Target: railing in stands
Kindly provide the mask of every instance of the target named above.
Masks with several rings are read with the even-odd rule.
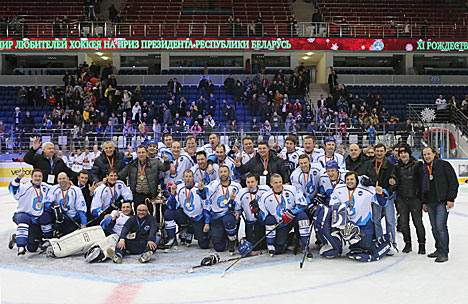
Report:
[[[422,30],[420,25],[413,24],[408,27],[406,32],[404,28],[391,29],[389,24],[380,24],[322,23],[300,22],[296,24],[282,23],[264,23],[262,33],[255,33],[250,30],[247,24],[242,24],[239,32],[228,30],[226,23],[146,23],[127,23],[117,24],[109,22],[73,22],[68,25],[62,25],[62,28],[56,28],[50,23],[28,23],[16,25],[7,25],[0,33],[0,37],[109,37],[113,36],[134,37],[165,37],[205,37],[232,37],[256,37],[260,36],[275,37],[338,37],[407,38],[464,38],[468,37],[468,26],[461,24],[431,24],[427,30]]]
[[[199,146],[203,145],[208,143],[209,134],[214,133],[218,134],[223,144],[240,146],[242,137],[251,136],[255,143],[266,140],[272,146],[276,143],[283,147],[287,135],[295,135],[298,139],[298,146],[302,146],[303,137],[307,135],[313,135],[319,145],[323,145],[323,138],[333,135],[337,141],[337,151],[341,151],[341,147],[356,143],[364,147],[378,143],[383,143],[390,148],[397,143],[401,137],[406,138],[408,143],[417,151],[427,145],[437,147],[445,158],[457,157],[457,151],[450,148],[454,140],[457,145],[460,139],[456,137],[450,140],[448,132],[442,132],[448,129],[448,123],[425,124],[425,134],[412,132],[408,133],[400,132],[394,125],[384,123],[376,126],[377,133],[376,137],[370,137],[363,128],[355,126],[349,126],[345,132],[340,131],[339,126],[333,123],[313,131],[306,125],[298,125],[294,128],[285,124],[271,124],[271,129],[267,130],[260,122],[255,128],[249,123],[240,123],[234,130],[228,126],[217,123],[215,127],[195,135]],[[73,129],[68,128],[60,129],[32,129],[31,125],[28,130],[19,129],[15,131],[13,125],[4,125],[5,131],[0,138],[0,154],[22,154],[32,147],[32,142],[36,136],[40,136],[43,142],[49,141],[57,144],[57,148],[67,154],[74,152],[78,147],[83,151],[85,147],[91,147],[96,144],[101,147],[103,142],[111,139],[119,149],[124,150],[135,147],[148,139],[154,139],[161,142],[163,134],[170,132],[175,139],[183,143],[186,137],[195,133],[183,128],[179,130],[174,127],[169,127],[167,131],[161,130],[153,131],[151,125],[148,132],[141,134],[136,126],[131,133],[124,133],[123,131],[103,132],[90,131],[78,133]]]

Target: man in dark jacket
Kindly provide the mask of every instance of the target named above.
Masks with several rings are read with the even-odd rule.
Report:
[[[106,176],[109,169],[114,168],[119,171],[123,169],[125,165],[124,160],[124,154],[116,150],[115,146],[112,141],[106,141],[103,145],[103,149],[104,153],[101,153],[101,155],[95,159],[92,170],[92,178],[95,183],[101,182]]]
[[[32,165],[35,169],[39,169],[43,171],[43,182],[47,182],[49,184],[56,184],[58,174],[62,172],[66,172],[69,177],[75,177],[77,173],[68,168],[61,158],[57,157],[55,154],[55,148],[54,144],[50,142],[46,142],[42,144],[42,153],[37,155],[37,151],[41,145],[41,140],[38,136],[33,142],[33,147],[28,151],[24,157],[24,161],[28,164]]]
[[[143,145],[141,145],[136,148],[137,157],[138,158],[132,161],[119,172],[119,179],[126,180],[128,177],[128,184],[133,194],[134,208],[136,210],[140,204],[145,204],[145,200],[154,198],[158,195],[159,175],[159,171],[168,171],[170,168],[170,162],[167,154],[163,154],[164,163],[161,163],[159,159],[151,159],[147,157],[147,148]],[[148,207],[151,215],[152,213],[153,205],[149,204]]]
[[[413,223],[416,229],[419,246],[418,254],[425,254],[425,229],[422,220],[422,206],[420,198],[420,180],[419,173],[422,164],[412,156],[411,147],[407,144],[402,144],[399,149],[399,158],[400,158],[396,167],[396,175],[398,182],[397,197],[396,201],[400,215],[399,219],[400,229],[403,234],[405,245],[403,252],[408,253],[412,251],[411,238],[411,234],[409,224],[409,219],[410,213],[413,220]]]
[[[435,243],[436,251],[427,256],[431,258],[436,258],[435,262],[444,262],[448,261],[449,245],[449,236],[447,224],[449,210],[453,208],[455,199],[457,197],[459,184],[456,174],[452,166],[449,162],[439,159],[436,152],[433,148],[428,146],[424,148],[422,152],[423,156],[424,162],[420,171],[421,185],[421,195],[423,206],[423,211],[428,212]]]
[[[384,212],[386,223],[386,231],[391,234],[393,242],[393,247],[390,252],[394,254],[397,249],[396,240],[396,217],[394,203],[394,192],[397,186],[397,182],[395,176],[395,166],[385,157],[386,151],[386,146],[380,143],[375,146],[375,158],[368,161],[369,163],[366,175],[371,178],[377,188],[378,187],[382,188],[388,192],[389,196],[389,202],[385,207],[381,207],[379,204],[372,204],[372,213],[376,236],[377,238],[383,235],[381,220],[382,208]]]
[[[265,185],[270,185],[270,178],[273,173],[277,173],[281,175],[284,181],[290,181],[290,177],[285,167],[282,159],[276,156],[274,152],[270,150],[269,144],[264,141],[258,144],[258,153],[247,162],[248,163],[243,164],[241,163],[242,157],[238,157],[235,161],[236,170],[241,174],[252,173],[260,177],[260,184]]]
[[[108,250],[108,254],[115,263],[121,264],[124,252],[126,250],[133,254],[142,254],[138,260],[141,263],[145,263],[149,261],[157,248],[157,244],[159,241],[156,236],[158,229],[156,218],[148,214],[148,208],[143,203],[137,207],[137,215],[128,219],[124,225],[121,232],[120,237],[115,250],[111,248]]]
[[[349,154],[346,158],[346,166],[347,170],[351,171],[355,171],[359,176],[367,174],[369,165],[370,163],[368,162],[369,158],[366,155],[362,154],[362,151],[358,144],[351,144],[349,147]]]

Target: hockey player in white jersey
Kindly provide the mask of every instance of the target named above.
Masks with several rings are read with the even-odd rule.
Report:
[[[219,252],[225,251],[226,245],[226,237],[228,240],[228,249],[231,254],[235,251],[235,243],[237,239],[237,221],[239,217],[239,213],[235,209],[235,199],[242,186],[229,178],[230,174],[230,170],[225,164],[219,167],[219,180],[215,180],[206,186],[201,181],[198,185],[199,191],[198,193],[202,200],[206,200],[205,207],[210,213],[211,218],[210,225],[210,237],[212,241],[214,249]]]
[[[168,240],[165,245],[166,249],[170,249],[176,242],[176,223],[180,231],[179,236],[182,242],[185,242],[188,247],[191,244],[193,236],[198,240],[198,246],[202,249],[208,248],[209,244],[209,239],[208,234],[211,215],[209,211],[204,207],[204,203],[198,193],[198,183],[194,183],[194,173],[190,170],[185,170],[183,177],[184,182],[177,185],[171,185],[171,195],[166,203],[168,208],[164,213],[165,224]],[[203,150],[198,153],[205,153]]]
[[[201,150],[205,151],[207,158],[211,159],[210,158],[215,156],[215,151],[220,142],[219,137],[217,134],[213,133],[209,135],[209,143],[201,147]]]
[[[202,181],[206,184],[208,184],[212,181],[216,180],[218,178],[218,174],[219,166],[216,164],[208,165],[206,151],[197,151],[196,156],[197,164],[193,166],[190,170],[194,173],[194,182],[197,183]]]
[[[320,175],[319,184],[319,192],[321,196],[323,196],[324,200],[322,203],[328,204],[332,193],[335,188],[338,184],[344,184],[345,182],[344,178],[345,172],[340,171],[338,164],[335,160],[330,160],[332,161],[328,161],[325,167],[326,171]]]
[[[229,167],[228,168],[230,172],[230,176],[229,176],[231,180],[236,182],[240,182],[240,177],[242,176],[238,173],[234,164],[234,160],[231,157],[227,156],[227,149],[225,145],[221,144],[220,144],[216,147],[215,151],[215,155],[210,158],[209,159],[209,163],[213,165],[216,164],[221,168],[223,166]]]
[[[324,139],[325,149],[325,153],[317,157],[316,161],[321,164],[322,168],[325,168],[327,163],[328,162],[332,160],[336,161],[338,165],[340,170],[345,171],[346,171],[346,163],[345,159],[341,154],[337,153],[335,153],[336,145],[336,140],[335,138],[330,136],[331,137],[327,137]]]
[[[309,236],[309,219],[305,212],[307,208],[307,202],[302,192],[292,185],[283,185],[282,176],[274,172],[271,177],[271,185],[272,189],[262,196],[260,204],[260,213],[264,221],[267,233],[271,232],[267,237],[267,245],[268,251],[271,256],[275,254],[280,254],[284,252],[287,246],[289,232],[293,227],[299,230],[300,240],[303,248],[308,251],[307,244]],[[280,224],[276,230],[272,230],[279,222]]]
[[[297,141],[296,137],[292,135],[290,135],[286,137],[285,143],[285,147],[280,151],[279,155],[283,160],[285,164],[286,167],[288,167],[290,174],[296,169],[299,163],[299,156],[304,153],[303,152],[301,148],[296,147]]]
[[[247,187],[241,189],[237,195],[235,200],[236,204],[236,208],[235,210],[244,215],[245,225],[246,240],[253,244],[257,243],[265,234],[265,228],[260,213],[259,202],[265,193],[269,192],[270,187],[263,185],[258,185],[258,177],[251,173],[247,175],[246,180]],[[262,249],[260,245],[253,250],[257,250]]]
[[[79,187],[72,185],[69,178],[65,172],[60,172],[57,178],[58,184],[50,188],[47,193],[45,202],[44,211],[39,220],[42,226],[52,225],[54,225],[54,229],[57,230],[60,235],[65,235],[72,232],[77,229],[86,227],[87,223],[86,213],[87,209],[86,203],[82,192]],[[49,226],[51,229],[43,229],[44,237],[48,239],[52,237],[52,226]]]
[[[9,185],[9,191],[18,202],[17,209],[13,216],[13,220],[17,226],[16,234],[10,234],[9,248],[13,249],[15,242],[18,248],[18,255],[24,255],[26,251],[33,252],[37,251],[42,237],[41,227],[39,222],[39,218],[42,214],[44,209],[44,203],[47,191],[51,187],[46,183],[42,182],[43,176],[43,172],[38,169],[33,169],[31,176],[31,182],[20,183],[25,174],[22,169],[17,176]]]
[[[92,262],[102,262],[106,260],[109,256],[107,252],[109,248],[115,248],[123,227],[127,220],[131,217],[132,207],[132,202],[123,202],[120,210],[115,210],[105,216],[104,220],[100,224],[100,225],[107,236],[106,238],[92,245],[87,251],[85,255],[85,262],[91,263]]]
[[[303,138],[303,153],[307,155],[311,163],[316,161],[318,157],[324,154],[324,153],[323,149],[316,148],[315,145],[315,138],[312,136],[308,135]]]
[[[346,255],[350,258],[361,261],[369,262],[378,260],[387,254],[391,248],[392,238],[388,233],[374,240],[374,228],[372,220],[372,204],[378,204],[384,207],[388,202],[388,193],[381,187],[377,183],[376,187],[370,186],[366,187],[359,184],[357,172],[351,171],[345,174],[346,184],[341,184],[337,186],[333,192],[330,202],[330,208],[322,206],[323,210],[318,210],[315,215],[315,220],[319,227],[318,234],[321,239],[326,242],[326,246],[321,247],[321,256],[332,257],[341,255],[343,241],[349,243],[350,252]]]
[[[256,151],[253,139],[249,136],[246,136],[242,139],[243,149],[237,157],[240,156],[242,157],[242,164],[246,163],[251,159],[256,156]]]
[[[297,167],[291,175],[291,184],[303,192],[309,204],[310,204],[316,195],[318,191],[319,187],[319,182],[322,170],[320,166],[316,163],[311,163],[307,155],[303,154],[299,156],[299,167]]]
[[[169,171],[165,172],[164,183],[169,186],[172,184],[179,183],[183,176],[183,172],[188,169],[189,169],[195,165],[192,159],[186,152],[182,151],[182,148],[180,142],[174,141],[171,146],[172,158],[172,163]]]
[[[174,139],[172,135],[168,133],[165,133],[163,137],[163,142],[159,142],[158,144],[158,148],[160,155],[161,158],[163,154],[167,154],[170,158],[171,159],[171,149]]]
[[[91,205],[91,213],[94,218],[93,221],[99,223],[103,219],[105,215],[110,213],[114,210],[119,209],[119,197],[122,196],[124,201],[133,201],[133,194],[123,181],[118,180],[118,171],[115,169],[109,169],[107,176],[107,182],[97,187],[94,193],[93,198]]]

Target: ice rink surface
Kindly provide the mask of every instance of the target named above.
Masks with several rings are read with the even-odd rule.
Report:
[[[295,255],[291,252],[271,258],[265,254],[241,260],[223,279],[220,275],[230,262],[198,269],[193,273],[187,273],[191,266],[198,265],[203,257],[213,250],[199,250],[194,243],[188,248],[179,246],[176,251],[169,253],[158,251],[149,264],[140,264],[137,260],[138,256],[125,256],[123,264],[117,265],[109,261],[99,264],[86,264],[82,256],[59,259],[50,259],[42,255],[27,253],[22,259],[16,256],[16,247],[10,251],[7,246],[8,234],[16,228],[11,219],[17,204],[6,188],[0,188],[0,285],[1,303],[146,303],[292,303],[425,303],[468,303],[468,185],[461,185],[455,208],[449,215],[450,249],[449,262],[439,264],[423,255],[418,255],[415,232],[413,227],[413,252],[406,254],[401,253],[372,263],[364,263],[348,259],[344,256],[338,259],[328,260],[320,258],[316,251],[312,262],[306,261],[303,269],[299,269],[301,254]],[[434,251],[434,243],[427,214],[424,214],[428,253]],[[403,248],[403,240],[399,233],[398,238],[399,250]],[[231,258],[227,253],[221,253],[221,259]]]

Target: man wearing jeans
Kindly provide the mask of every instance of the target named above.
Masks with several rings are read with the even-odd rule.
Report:
[[[436,251],[427,256],[431,258],[436,258],[435,261],[440,263],[448,261],[449,245],[449,236],[447,224],[449,210],[454,207],[454,201],[457,196],[459,185],[456,174],[451,164],[438,158],[434,149],[428,146],[423,149],[422,154],[424,159],[424,163],[421,169],[421,194],[423,205],[423,210],[428,213],[435,242]]]

